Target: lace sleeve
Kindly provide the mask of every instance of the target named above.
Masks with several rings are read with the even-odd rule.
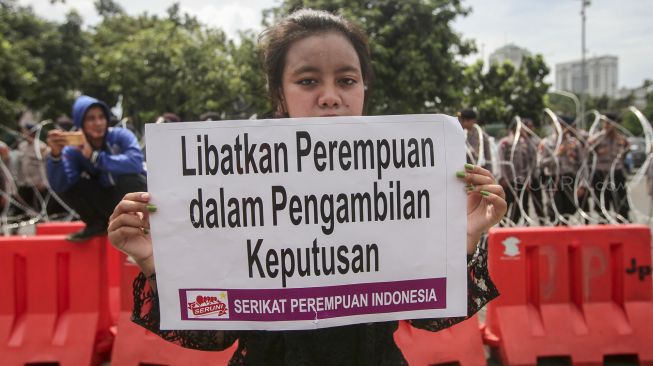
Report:
[[[489,276],[487,265],[487,239],[484,235],[474,255],[468,258],[468,316],[464,317],[441,318],[431,319],[420,319],[410,320],[411,325],[417,328],[435,332],[452,326],[467,319],[476,313],[491,300],[497,297],[499,293]]]
[[[165,340],[179,345],[183,347],[188,348],[209,351],[218,351],[223,350],[229,347],[235,342],[238,337],[238,332],[230,331],[175,330],[160,330],[160,317],[158,297],[148,286],[146,276],[140,272],[133,282],[133,290],[134,304],[132,316],[132,321],[137,324],[145,328]]]

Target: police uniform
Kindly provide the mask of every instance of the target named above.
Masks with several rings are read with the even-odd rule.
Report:
[[[483,147],[483,153],[484,161],[482,165],[485,169],[492,170],[491,157],[491,152],[490,143],[488,138],[486,134],[482,133],[480,129],[474,127],[469,130],[465,130],[466,135],[467,151],[467,162],[471,164],[477,165],[479,164],[481,139],[479,135],[483,134],[482,135]]]
[[[603,131],[595,135],[591,136],[588,142],[590,149],[594,153],[596,161],[592,178],[592,189],[594,190],[596,197],[600,197],[606,183],[604,194],[604,200],[607,211],[612,208],[627,221],[629,218],[629,213],[630,209],[627,198],[626,181],[624,170],[624,158],[629,148],[629,144],[626,138],[620,133],[616,131],[609,133]],[[614,176],[614,182],[610,176],[610,172],[613,164],[615,165]],[[604,216],[597,203],[595,208],[599,215]]]
[[[547,207],[548,215],[551,221],[555,221],[555,211],[553,208],[553,204],[560,215],[572,215],[576,213],[577,209],[574,198],[575,193],[574,190],[578,174],[586,157],[585,150],[582,143],[568,131],[563,133],[560,146],[557,146],[558,134],[553,134],[544,139],[541,143],[539,149],[539,154],[542,167],[548,179],[547,187],[550,192],[549,199],[549,203]],[[586,179],[584,175],[581,175],[579,185],[586,186]]]
[[[536,148],[529,138],[520,135],[519,141],[515,144],[513,154],[513,144],[515,137],[513,132],[499,141],[500,179],[500,181],[506,192],[506,200],[508,204],[508,211],[507,215],[514,223],[518,222],[521,217],[521,212],[516,201],[522,195],[522,191],[527,188],[528,180],[536,165]],[[528,198],[529,200],[529,193],[527,189],[523,194],[522,207],[527,214],[529,210]]]

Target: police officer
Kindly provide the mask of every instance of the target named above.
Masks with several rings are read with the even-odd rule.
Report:
[[[536,161],[528,186],[529,194],[532,201],[534,210],[539,224],[543,224],[545,218],[543,196],[543,191],[545,187],[545,179],[542,173],[540,165],[536,157]],[[530,118],[522,118],[523,125],[528,129],[525,131],[524,136],[531,145],[533,150],[537,151],[539,145],[541,140],[535,133],[535,126],[534,121]]]
[[[557,130],[543,140],[540,145],[538,153],[542,167],[549,180],[548,185],[551,194],[547,208],[549,219],[554,222],[556,210],[561,215],[569,216],[575,214],[578,208],[575,203],[574,194],[578,195],[579,199],[584,196],[586,188],[586,179],[581,175],[580,187],[576,193],[574,189],[579,172],[586,157],[586,153],[581,141],[574,136],[569,118],[560,117],[559,121],[562,131],[562,135],[560,139]]]
[[[513,222],[516,223],[520,220],[522,212],[517,201],[522,196],[521,205],[526,214],[529,210],[529,191],[526,189],[536,164],[536,155],[537,151],[533,143],[529,141],[529,137],[520,130],[519,137],[517,140],[517,129],[519,122],[517,118],[514,118],[509,127],[509,135],[500,140],[498,149],[499,153],[500,171],[500,178],[499,182],[503,187],[506,194],[506,200],[508,204],[508,211],[506,216]]]
[[[613,113],[607,113],[601,117],[602,123],[602,131],[590,137],[588,141],[589,149],[595,156],[596,163],[591,182],[596,197],[600,197],[602,191],[604,194],[605,209],[609,210],[611,206],[619,216],[618,219],[623,222],[628,222],[630,209],[627,198],[627,195],[624,160],[629,148],[629,144],[626,138],[618,129],[619,117]],[[605,217],[598,203],[594,206],[600,216]],[[614,180],[611,179],[611,170],[614,164]]]
[[[483,166],[486,169],[492,171],[491,160],[491,154],[490,143],[488,138],[477,125],[477,113],[472,109],[463,109],[458,114],[458,119],[466,134],[467,148],[467,162],[471,164]],[[483,152],[482,157],[480,153],[482,147]]]

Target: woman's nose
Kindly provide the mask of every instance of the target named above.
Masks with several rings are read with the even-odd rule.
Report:
[[[321,107],[335,107],[341,105],[341,99],[335,87],[331,86],[326,86],[320,96],[318,103]]]

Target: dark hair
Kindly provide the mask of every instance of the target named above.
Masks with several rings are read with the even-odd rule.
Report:
[[[367,37],[360,27],[340,16],[323,11],[308,9],[301,9],[292,13],[276,24],[263,31],[259,37],[259,42],[262,52],[262,60],[267,82],[267,89],[271,100],[273,111],[287,113],[282,108],[281,100],[283,71],[285,66],[287,52],[293,43],[313,35],[331,32],[338,32],[350,41],[357,54],[360,64],[363,81],[367,87],[365,92],[364,109],[367,104],[369,92],[369,87],[372,77],[370,50]]]
[[[199,118],[201,122],[202,121],[217,121],[222,120],[222,117],[220,113],[212,111],[211,111],[201,114]]]
[[[461,110],[458,114],[458,116],[460,120],[466,120],[477,119],[477,115],[475,111],[473,109],[469,108]]]
[[[606,112],[604,115],[606,118],[612,121],[617,123],[621,123],[621,118],[617,113],[613,112]]]
[[[181,118],[176,114],[172,112],[165,112],[167,113],[163,113],[161,117],[166,121],[164,122],[181,122]]]
[[[63,130],[68,131],[73,127],[73,121],[69,117],[65,115],[60,115],[56,120],[56,125]]]
[[[558,120],[565,123],[569,125],[572,125],[574,122],[574,118],[566,115],[558,115]]]

